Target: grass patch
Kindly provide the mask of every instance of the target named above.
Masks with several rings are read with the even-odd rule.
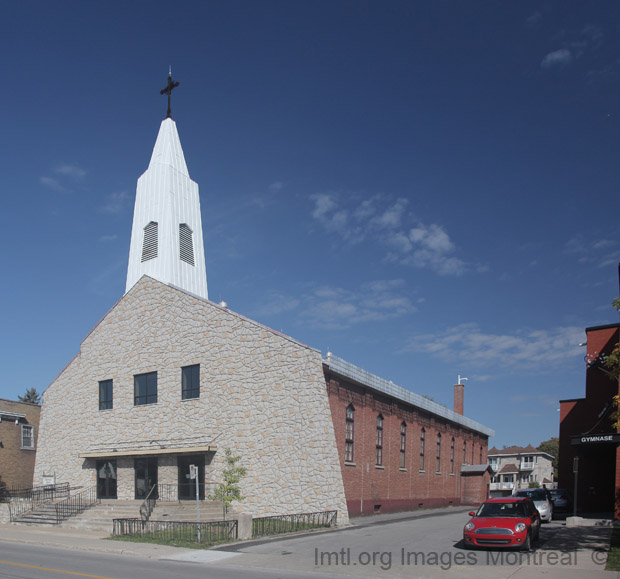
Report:
[[[201,549],[206,549],[217,545],[230,543],[235,541],[234,539],[218,540],[208,540],[205,536],[199,544],[196,536],[194,538],[170,536],[170,533],[165,533],[155,532],[151,533],[113,536],[107,538],[107,540],[121,541],[137,543],[159,544],[174,547]]]
[[[605,570],[620,571],[620,527],[614,526],[612,531],[612,535],[610,543],[610,548],[609,552],[606,566]]]

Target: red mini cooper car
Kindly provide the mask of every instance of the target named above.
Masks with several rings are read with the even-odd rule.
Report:
[[[480,506],[477,512],[470,512],[471,520],[465,525],[463,539],[465,548],[480,547],[511,548],[519,548],[530,551],[531,542],[539,539],[541,522],[540,515],[530,498],[505,497],[489,499]]]

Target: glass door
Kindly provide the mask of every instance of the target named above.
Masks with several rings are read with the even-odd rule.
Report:
[[[178,485],[179,483],[178,494],[179,500],[188,500],[195,499],[196,495],[196,481],[190,478],[190,465],[196,466],[198,470],[199,482],[199,499],[204,501],[204,470],[205,460],[203,455],[196,455],[192,456],[178,456]]]
[[[138,458],[134,460],[135,482],[135,499],[145,499],[153,487],[158,484],[158,463],[157,458]],[[157,487],[149,497],[152,498],[157,498]]]
[[[117,499],[117,467],[116,460],[101,460],[96,462],[97,476],[97,495],[99,499]]]

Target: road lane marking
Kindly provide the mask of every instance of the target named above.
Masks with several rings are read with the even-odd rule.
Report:
[[[0,560],[0,564],[12,565],[21,567],[34,569],[47,571],[79,576],[84,577],[88,577],[96,579],[112,579],[112,578],[89,574],[56,569],[37,566]]]

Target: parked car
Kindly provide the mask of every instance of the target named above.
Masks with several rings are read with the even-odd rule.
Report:
[[[527,550],[531,550],[531,542],[539,539],[541,521],[539,513],[531,499],[518,497],[490,498],[482,504],[476,512],[470,512],[471,520],[465,525],[463,533],[463,540],[465,548],[483,547],[512,548]]]
[[[532,488],[528,489],[523,489],[515,492],[514,497],[526,497],[531,499],[539,512],[541,517],[541,522],[549,522],[552,520],[554,507],[552,498],[548,490],[544,488]]]
[[[570,511],[571,505],[568,495],[568,491],[565,489],[548,489],[552,499],[554,508],[554,511]]]

